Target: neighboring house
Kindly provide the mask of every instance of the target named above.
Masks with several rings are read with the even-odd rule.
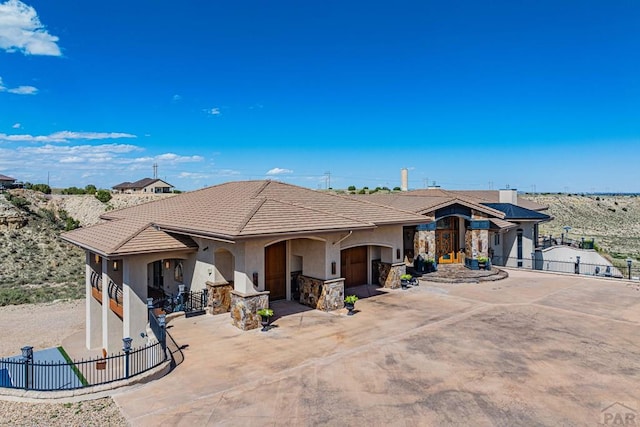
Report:
[[[160,179],[148,178],[144,178],[135,182],[124,182],[112,187],[116,192],[121,193],[132,194],[137,193],[148,194],[167,193],[171,193],[173,186]]]
[[[321,310],[333,310],[343,307],[343,299],[349,287],[375,283],[388,287],[400,287],[399,278],[406,270],[405,256],[436,257],[440,263],[469,261],[482,256],[513,256],[513,263],[533,251],[537,224],[551,217],[530,208],[545,209],[539,205],[520,203],[514,190],[495,192],[494,198],[437,190],[422,190],[385,195],[343,196],[273,181],[242,181],[222,184],[153,202],[103,214],[105,222],[63,234],[64,239],[84,249],[86,253],[87,348],[119,349],[121,337],[132,337],[135,345],[142,344],[140,336],[147,324],[147,298],[159,295],[176,294],[181,283],[190,291],[208,290],[208,312],[213,313],[231,312],[232,323],[243,330],[258,327],[257,308],[268,306],[270,300],[287,299]]]
[[[0,189],[8,188],[12,188],[16,181],[17,180],[13,178],[5,175],[0,174]]]

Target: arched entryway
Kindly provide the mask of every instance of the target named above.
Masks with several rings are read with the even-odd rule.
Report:
[[[367,264],[368,246],[358,246],[350,248],[341,251],[341,275],[345,280],[344,284],[345,288],[363,285],[368,283]]]
[[[286,292],[287,282],[286,277],[287,273],[286,268],[286,241],[282,241],[265,247],[265,290],[270,291],[269,299],[272,300],[286,299]]]

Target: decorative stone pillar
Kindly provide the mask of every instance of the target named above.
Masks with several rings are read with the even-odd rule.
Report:
[[[416,227],[416,232],[414,236],[414,260],[419,254],[423,259],[429,259],[427,258],[435,259],[435,240],[436,221],[425,224],[421,224]]]
[[[379,272],[379,282],[383,287],[393,289],[401,287],[400,278],[401,276],[406,273],[406,265],[403,263],[392,263],[379,262],[378,266]]]
[[[330,311],[342,308],[344,305],[344,278],[340,278],[328,280],[324,280],[301,275],[298,276],[298,281],[300,292],[300,303],[318,310],[326,311]]]
[[[489,251],[489,221],[485,219],[478,220],[470,220],[470,226],[465,233],[466,256],[465,263],[466,266],[472,268],[477,266],[477,261],[478,257],[488,257]]]
[[[208,292],[207,313],[212,314],[219,314],[229,312],[231,307],[231,292],[233,289],[233,284],[226,281],[212,282],[207,281],[206,284]]]
[[[248,330],[258,328],[260,324],[260,317],[256,312],[262,308],[268,308],[269,300],[269,291],[247,294],[241,293],[232,289],[231,294],[231,302],[230,311],[233,325],[242,330]]]

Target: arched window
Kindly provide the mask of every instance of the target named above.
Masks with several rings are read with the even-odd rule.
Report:
[[[174,281],[182,283],[183,281],[183,265],[182,261],[178,261],[175,265],[174,274]]]

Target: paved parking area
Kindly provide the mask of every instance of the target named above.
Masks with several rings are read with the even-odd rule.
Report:
[[[184,360],[172,373],[160,380],[119,392],[113,397],[128,420],[135,426],[180,425],[369,425],[374,426],[489,425],[612,425],[617,415],[640,422],[640,287],[636,283],[510,270],[508,280],[475,284],[450,284],[422,282],[419,287],[373,294],[356,302],[357,315],[346,317],[346,309],[326,314],[287,301],[273,304],[277,317],[272,330],[242,332],[232,326],[227,315],[180,318],[171,322],[169,332],[183,346]],[[365,296],[371,291],[361,287],[358,292]]]

